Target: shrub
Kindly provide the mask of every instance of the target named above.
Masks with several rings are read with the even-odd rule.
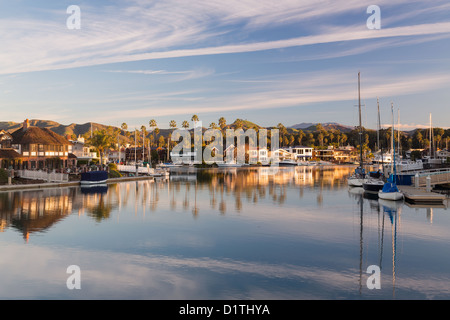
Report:
[[[8,183],[8,175],[9,177],[7,170],[3,169],[0,169],[0,182],[1,184]]]
[[[109,173],[109,178],[118,178],[122,177],[122,175],[119,171],[115,170],[110,170]]]

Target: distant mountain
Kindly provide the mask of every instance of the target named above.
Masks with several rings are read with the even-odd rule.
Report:
[[[344,125],[337,123],[331,122],[327,122],[329,123],[321,123],[321,124],[326,131],[330,130],[335,129],[333,130],[338,130],[345,133],[350,131],[354,129],[354,127],[352,126]],[[318,123],[301,123],[289,127],[287,128],[293,129],[297,129],[297,130],[301,129],[303,131],[316,131],[316,130]]]
[[[45,120],[36,120],[34,119],[29,121],[30,125],[42,128],[47,128],[60,135],[65,136],[70,135],[70,136],[74,135],[77,136],[82,135],[91,130],[91,124],[93,131],[97,130],[106,129],[108,126],[96,123],[75,124],[73,123],[69,125],[63,125],[59,123],[53,121]],[[9,122],[0,122],[0,130],[3,130],[11,132],[15,131],[19,129],[23,126],[23,123]]]

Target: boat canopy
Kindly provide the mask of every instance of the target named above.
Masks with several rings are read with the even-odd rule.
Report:
[[[386,182],[383,187],[382,192],[385,193],[399,192],[399,188],[398,190],[397,185],[391,182]]]

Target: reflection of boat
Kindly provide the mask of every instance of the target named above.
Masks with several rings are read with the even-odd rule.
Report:
[[[81,188],[81,192],[84,194],[103,194],[107,192],[108,190],[108,186],[105,182],[105,184],[85,185],[82,185]]]
[[[353,195],[362,195],[364,193],[364,189],[361,187],[354,187],[349,189],[349,193]]]
[[[80,184],[83,185],[89,185],[102,184],[107,182],[108,177],[108,173],[105,171],[93,171],[89,172],[85,172],[81,173],[81,177]]]

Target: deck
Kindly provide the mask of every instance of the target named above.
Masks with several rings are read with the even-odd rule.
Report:
[[[441,194],[434,192],[430,192],[423,188],[416,188],[412,186],[406,186],[400,185],[402,186],[398,186],[399,190],[404,194],[406,200],[415,203],[443,203],[447,199],[446,195]]]

